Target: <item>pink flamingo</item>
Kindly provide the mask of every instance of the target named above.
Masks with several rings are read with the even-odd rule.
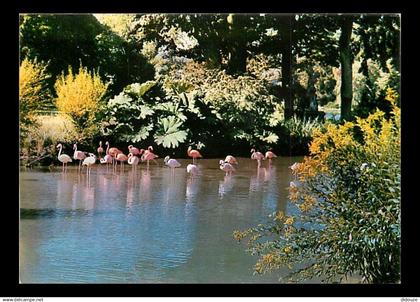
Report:
[[[265,155],[265,159],[269,159],[269,165],[271,165],[272,161],[272,159],[276,158],[278,156],[270,150],[266,152]]]
[[[224,161],[232,165],[238,165],[238,163],[235,157],[231,155],[227,155]]]
[[[82,151],[78,151],[77,148],[77,143],[74,143],[73,149],[75,150],[73,156],[73,157],[75,160],[79,160],[79,172],[81,167],[82,162],[86,157],[85,153]]]
[[[174,169],[180,167],[181,165],[176,159],[172,159],[168,156],[167,155],[164,159],[164,163],[171,168],[172,174],[173,176],[174,174]]]
[[[89,157],[86,157],[83,161],[82,165],[86,165],[87,167],[87,171],[86,173],[89,177],[90,175],[91,166],[96,163],[96,157],[93,153],[89,153]]]
[[[108,152],[109,152],[109,153],[113,159],[113,166],[114,170],[116,167],[116,163],[117,165],[116,159],[117,155],[122,153],[122,151],[117,148],[113,147],[111,147]]]
[[[65,170],[66,167],[67,169],[67,164],[68,162],[72,162],[72,160],[70,156],[66,154],[61,154],[62,150],[62,145],[60,142],[57,146],[57,148],[59,148],[58,160],[63,163],[63,173]]]
[[[257,151],[253,148],[252,148],[250,152],[251,152],[251,159],[253,159],[257,160],[258,164],[258,169],[261,165],[261,160],[264,160],[264,156],[261,152]]]
[[[149,161],[152,160],[157,164],[157,161],[156,163],[155,158],[158,158],[158,155],[154,154],[153,151],[153,147],[151,146],[149,146],[147,150],[145,150],[143,155],[141,156],[141,160],[143,161],[147,161],[147,167],[149,167]]]
[[[137,156],[141,155],[141,151],[138,148],[134,147],[132,146],[134,145],[129,145],[128,147],[129,153],[133,154],[133,155]],[[144,151],[143,148],[142,150]]]
[[[105,144],[107,145],[106,152],[106,154],[103,159],[102,157],[100,160],[101,165],[102,164],[107,164],[107,170],[109,166],[109,163],[110,165],[113,161],[113,160],[112,156],[109,153],[109,144],[108,140]]]
[[[235,172],[234,166],[229,163],[222,160],[219,161],[220,169],[225,172],[226,172],[226,177],[229,173],[231,175],[234,170]]]
[[[198,169],[197,165],[193,164],[188,164],[187,167],[187,173],[189,173],[193,176],[197,174],[198,174]]]
[[[99,156],[99,160],[100,159],[102,158],[102,154],[104,151],[102,147],[102,141],[99,142],[99,147],[97,148],[97,152]]]
[[[137,166],[139,163],[139,158],[136,156],[132,154],[134,153],[129,153],[128,156],[128,164],[132,165],[132,168],[135,172],[137,168]]]
[[[128,158],[125,154],[121,153],[119,153],[117,154],[115,159],[118,161],[120,161],[121,165],[121,169],[125,168],[124,167],[124,162],[128,160]]]
[[[193,164],[195,163],[195,159],[197,158],[201,158],[203,157],[200,153],[199,151],[192,149],[191,145],[190,147],[189,145],[187,152],[187,154],[188,156],[193,158]]]

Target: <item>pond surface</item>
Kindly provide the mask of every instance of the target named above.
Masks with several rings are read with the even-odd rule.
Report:
[[[282,271],[262,276],[253,275],[253,266],[257,258],[247,253],[244,244],[238,244],[232,237],[233,230],[241,230],[268,221],[268,215],[275,211],[282,210],[288,212],[287,187],[293,177],[288,166],[302,158],[285,157],[276,159],[271,167],[265,161],[262,168],[257,169],[256,162],[246,158],[238,158],[239,166],[233,176],[227,176],[219,168],[217,159],[198,159],[199,175],[192,179],[186,171],[186,166],[191,160],[179,160],[183,167],[175,169],[173,177],[169,168],[164,166],[162,160],[147,169],[145,164],[139,165],[135,173],[128,164],[114,173],[102,165],[96,165],[92,168],[90,177],[70,165],[66,173],[62,173],[61,167],[55,167],[51,170],[31,169],[22,169],[20,175],[20,278],[22,283],[276,283]]]

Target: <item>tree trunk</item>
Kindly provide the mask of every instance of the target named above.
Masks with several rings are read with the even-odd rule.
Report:
[[[352,67],[353,59],[350,46],[351,46],[351,38],[353,22],[352,17],[348,16],[344,16],[341,25],[341,33],[339,43],[340,56],[341,72],[341,119],[345,120],[349,120],[351,116],[351,106],[353,93],[352,88]]]
[[[293,34],[292,36],[294,15],[290,15],[281,18],[282,24],[281,29],[282,35],[283,33],[281,52],[282,56],[281,63],[282,83],[282,87],[285,105],[285,119],[290,119],[293,115],[293,100],[291,90],[292,82],[292,42]]]
[[[228,74],[235,75],[240,75],[246,73],[246,62],[247,58],[246,43],[246,36],[245,23],[247,16],[237,15],[231,14],[228,16],[230,49],[227,70]]]

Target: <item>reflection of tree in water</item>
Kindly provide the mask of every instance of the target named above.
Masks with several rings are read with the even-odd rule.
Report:
[[[276,165],[270,165],[266,167],[257,168],[253,175],[252,174],[250,178],[249,189],[249,198],[256,202],[261,203],[262,208],[265,213],[270,214],[275,211],[284,210],[287,202],[287,194],[285,195],[287,185],[283,179],[277,175],[277,169]]]
[[[71,202],[79,209],[90,209],[94,207],[96,197],[99,203],[106,204],[106,207],[95,215],[74,215],[70,218],[52,221],[47,227],[61,230],[55,237],[43,239],[42,245],[43,263],[34,271],[40,280],[51,282],[152,282],[163,278],[168,269],[177,267],[188,261],[192,251],[196,223],[195,219],[194,202],[188,203],[185,196],[187,179],[184,171],[171,180],[170,174],[152,170],[142,172],[138,177],[108,175],[111,179],[103,175],[98,175],[98,182],[90,182],[90,186],[86,186],[85,178],[70,184],[69,189]],[[198,182],[192,182],[189,187],[190,197],[194,199],[198,191]],[[128,216],[127,204],[132,205]],[[147,202],[141,204],[140,198]]]
[[[276,166],[270,165],[268,167],[263,169],[264,175],[264,183],[265,187],[264,191],[265,191],[263,202],[263,206],[266,211],[274,212],[274,211],[278,210],[278,206],[280,201],[279,190],[279,185],[276,170]]]
[[[59,209],[64,209],[69,208],[68,204],[72,202],[73,198],[73,187],[72,178],[67,174],[69,173],[64,173],[63,172],[61,176],[57,178],[57,189],[56,208]]]

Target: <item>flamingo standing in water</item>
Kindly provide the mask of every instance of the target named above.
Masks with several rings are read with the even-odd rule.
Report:
[[[101,158],[100,161],[101,164],[105,164],[107,165],[107,169],[108,169],[109,165],[110,164],[114,161],[113,160],[112,156],[109,153],[109,142],[104,143],[107,145],[106,152],[105,151],[106,155],[105,154],[104,158]]]
[[[225,159],[225,163],[226,162],[232,165],[238,165],[238,162],[235,157],[231,155],[227,155]]]
[[[74,143],[73,150],[74,148],[74,152],[73,157],[75,160],[79,160],[79,172],[81,167],[82,162],[86,157],[85,152],[81,151],[78,151],[77,148],[77,143]]]
[[[153,153],[153,147],[151,146],[149,146],[147,150],[144,151],[144,153],[141,158],[142,161],[147,161],[147,167],[149,167],[149,161],[152,160],[157,164],[157,161],[156,163],[155,158],[158,158],[159,156]]]
[[[168,156],[167,155],[164,159],[164,163],[171,168],[172,174],[173,176],[174,174],[174,169],[180,167],[181,165],[176,159],[172,159]]]
[[[57,146],[57,148],[59,148],[58,160],[63,163],[63,173],[65,170],[66,167],[67,169],[67,164],[68,162],[72,162],[72,160],[70,156],[66,154],[61,154],[62,150],[62,145],[60,142]]]
[[[231,175],[234,170],[235,172],[235,169],[232,164],[229,163],[222,160],[219,161],[220,169],[225,172],[226,172],[226,177],[229,173]]]
[[[117,154],[115,159],[118,161],[120,161],[121,165],[121,169],[125,168],[124,167],[124,162],[128,160],[128,157],[124,154],[122,152]]]
[[[113,159],[113,169],[116,169],[116,163],[117,165],[116,159],[117,155],[122,153],[122,151],[117,148],[113,147],[111,147],[108,152],[109,152],[109,153]]]
[[[89,153],[89,157],[86,157],[83,161],[82,165],[86,165],[87,166],[87,170],[86,173],[89,177],[90,175],[91,166],[96,163],[96,158],[95,154],[91,153]]]
[[[193,164],[188,164],[187,167],[187,173],[189,173],[193,176],[197,174],[198,174],[198,169],[197,165]]]
[[[187,152],[187,154],[188,156],[193,158],[193,164],[195,164],[195,159],[198,158],[202,158],[202,156],[199,151],[192,149],[191,145],[190,147],[189,145]]]
[[[100,159],[102,158],[102,154],[104,151],[102,147],[102,141],[99,142],[99,147],[97,148],[97,152],[99,156],[99,160]]]
[[[129,153],[128,158],[128,164],[132,165],[132,169],[135,171],[137,170],[137,166],[139,162],[139,158],[135,155],[132,154],[134,153]]]
[[[144,153],[144,150],[142,149],[140,150],[132,145],[129,145],[128,147],[129,153],[133,154],[133,155],[137,156],[141,155],[141,150],[143,150]]]
[[[265,155],[265,159],[268,159],[269,161],[269,165],[271,165],[272,161],[272,159],[276,158],[278,156],[270,150],[266,152]]]
[[[261,160],[265,159],[264,158],[264,156],[261,152],[257,151],[253,148],[252,148],[250,152],[251,152],[251,159],[257,160],[258,164],[258,166],[256,167],[260,168],[261,164]]]

